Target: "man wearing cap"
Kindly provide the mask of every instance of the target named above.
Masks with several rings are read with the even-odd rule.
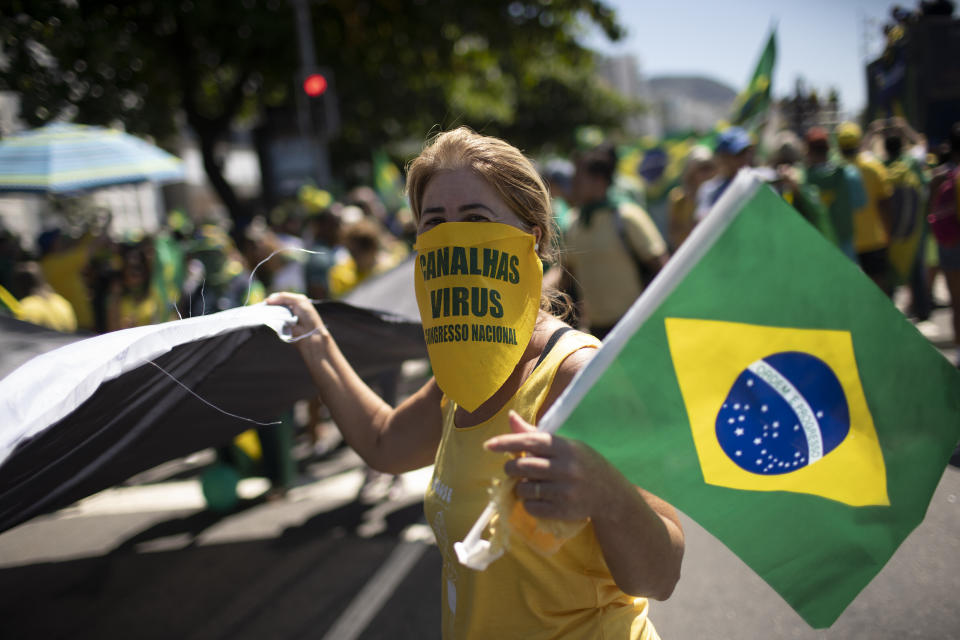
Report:
[[[867,199],[860,174],[855,167],[835,164],[829,160],[829,137],[825,128],[817,126],[809,129],[806,134],[807,150],[807,181],[819,188],[821,203],[827,208],[836,238],[836,242],[841,251],[856,262],[857,257],[854,245],[854,211],[866,205]]]
[[[749,133],[743,128],[734,126],[728,128],[718,135],[715,156],[718,171],[716,176],[702,185],[698,193],[698,200],[697,207],[694,217],[697,222],[703,220],[711,208],[730,184],[741,169],[752,165],[753,157],[754,143]]]
[[[854,245],[859,263],[864,272],[889,296],[893,291],[889,275],[889,262],[887,254],[890,224],[890,204],[893,191],[888,179],[886,170],[880,161],[867,152],[859,152],[863,135],[860,127],[852,122],[843,122],[836,128],[836,138],[839,149],[846,162],[859,170],[868,202],[854,211],[853,221],[854,233]]]
[[[590,332],[601,339],[611,330],[653,277],[665,265],[668,255],[666,245],[652,220],[640,206],[625,200],[619,201],[609,193],[617,160],[605,148],[597,148],[581,155],[576,164],[571,194],[573,204],[578,207],[574,219],[565,235],[564,270],[550,270],[558,273],[560,290],[575,290],[579,295]]]

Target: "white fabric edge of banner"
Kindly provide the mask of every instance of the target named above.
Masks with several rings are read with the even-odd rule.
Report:
[[[20,442],[37,434],[68,415],[93,395],[100,385],[144,364],[183,344],[223,334],[237,329],[265,325],[275,331],[281,339],[290,340],[287,329],[295,318],[285,307],[260,303],[203,316],[111,332],[74,342],[34,357],[0,380],[0,463],[1,466]]]
[[[553,434],[562,425],[589,390],[620,353],[633,333],[645,322],[707,252],[746,204],[764,183],[750,170],[742,170],[714,205],[703,221],[695,227],[691,234],[650,285],[642,293],[607,337],[602,347],[584,368],[580,370],[539,422],[538,430]],[[477,520],[464,540],[454,545],[459,561],[473,570],[483,570],[499,557],[502,552],[492,554],[489,542],[480,538],[495,513],[495,504],[491,501]]]

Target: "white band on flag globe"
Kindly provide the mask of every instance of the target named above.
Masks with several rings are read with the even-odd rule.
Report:
[[[789,380],[773,367],[761,359],[754,362],[748,366],[749,370],[766,383],[789,405],[794,412],[806,436],[808,451],[808,464],[812,464],[823,457],[823,439],[820,425],[809,403]]]

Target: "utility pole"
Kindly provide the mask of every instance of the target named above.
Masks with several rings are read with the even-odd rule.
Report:
[[[311,119],[308,98],[302,85],[305,78],[318,72],[314,42],[311,16],[308,0],[290,0],[294,13],[294,18],[300,55],[300,66],[294,81],[298,127],[303,140],[309,147],[314,167],[314,176],[319,186],[323,187],[329,184],[331,179],[326,142],[320,138]]]

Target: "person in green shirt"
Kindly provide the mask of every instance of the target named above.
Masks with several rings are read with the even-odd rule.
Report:
[[[856,168],[849,165],[832,162],[829,158],[830,150],[828,131],[821,127],[813,127],[806,133],[807,151],[807,182],[819,188],[821,202],[828,212],[838,248],[853,261],[858,262],[854,244],[854,212],[866,204],[867,200],[860,173]]]
[[[803,143],[792,131],[781,131],[777,136],[774,153],[770,160],[771,166],[775,172],[771,184],[784,200],[791,205],[830,242],[836,244],[836,238],[828,211],[821,201],[819,189],[815,186],[808,183],[805,168],[803,164]]]
[[[861,268],[887,295],[892,297],[893,292],[888,255],[892,189],[889,184],[886,170],[882,163],[870,153],[859,151],[863,136],[860,127],[851,121],[839,124],[836,131],[838,147],[845,161],[859,170],[866,191],[868,203],[854,212],[854,242]]]

